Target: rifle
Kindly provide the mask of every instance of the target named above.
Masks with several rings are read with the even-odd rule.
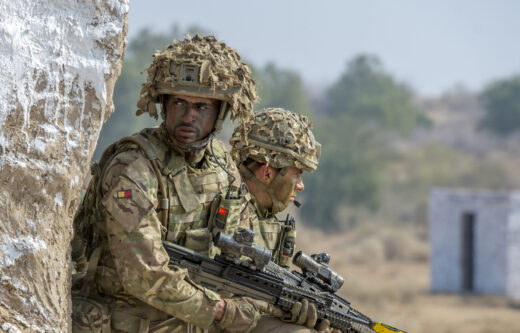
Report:
[[[287,270],[270,261],[271,255],[270,251],[252,244],[252,232],[246,229],[242,229],[237,231],[233,237],[224,233],[218,233],[214,240],[215,245],[221,249],[221,254],[217,254],[214,259],[206,257],[183,247],[163,241],[163,245],[170,258],[170,263],[187,269],[192,280],[197,283],[207,288],[218,292],[223,291],[239,296],[245,296],[264,301],[289,311],[295,303],[306,299],[316,305],[319,320],[328,319],[331,327],[338,329],[342,332],[376,333],[405,333],[405,332],[384,324],[376,322],[353,308],[350,302],[335,294],[343,283],[343,278],[338,274],[327,267],[330,256],[323,254],[308,256],[299,251],[295,256],[293,262],[302,269],[302,273]],[[247,256],[250,260],[242,259]]]

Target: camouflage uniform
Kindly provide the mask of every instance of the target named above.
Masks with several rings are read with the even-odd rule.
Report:
[[[231,155],[238,166],[242,177],[251,181],[262,190],[270,195],[273,205],[270,209],[262,206],[250,192],[248,208],[251,222],[251,229],[262,237],[255,237],[255,244],[269,248],[273,253],[273,259],[277,264],[288,268],[294,247],[296,232],[293,224],[279,222],[274,215],[287,207],[287,203],[280,202],[275,196],[276,177],[269,187],[260,182],[246,165],[253,160],[280,170],[277,177],[282,177],[286,168],[295,167],[305,171],[312,171],[316,169],[322,146],[315,139],[310,130],[311,126],[306,117],[280,108],[268,108],[256,112],[254,122],[247,131],[247,143],[240,139],[240,129],[236,129],[230,141],[232,146]],[[297,333],[316,332],[303,326],[283,322],[277,318],[264,316],[253,331],[257,333],[264,332],[289,332]]]
[[[89,296],[108,307],[112,332],[186,332],[209,328],[212,333],[220,330],[213,323],[221,296],[190,281],[186,270],[170,265],[168,256],[160,242],[165,239],[209,256],[216,252],[212,245],[213,228],[210,221],[213,202],[227,192],[236,193],[240,177],[222,143],[212,138],[220,128],[227,113],[242,120],[240,127],[244,133],[247,122],[252,116],[252,105],[257,97],[248,67],[242,63],[234,50],[210,37],[194,37],[168,46],[154,55],[154,61],[148,70],[148,78],[141,91],[141,98],[138,102],[138,114],[146,112],[157,119],[156,103],[161,103],[162,94],[175,94],[220,99],[220,108],[214,128],[208,137],[189,145],[178,142],[169,135],[164,122],[159,128],[147,129],[109,147],[102,158],[103,164],[98,184],[91,184],[94,189],[87,191],[87,200],[91,195],[95,210],[91,215],[98,217],[92,231],[100,236],[92,237],[99,252],[90,250],[83,254],[90,257],[89,265],[96,268],[92,276]],[[96,331],[87,323],[98,314],[82,303],[74,314],[86,323],[84,331]],[[240,223],[239,207],[229,216],[225,232],[232,232]],[[79,215],[91,218],[81,207]],[[188,162],[186,152],[190,152],[192,157]],[[73,331],[82,331],[73,325]]]

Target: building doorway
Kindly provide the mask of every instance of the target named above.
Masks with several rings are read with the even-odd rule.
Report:
[[[474,259],[475,253],[475,231],[476,217],[473,212],[467,212],[462,215],[462,236],[461,247],[462,245],[461,254],[461,274],[462,282],[461,280],[462,291],[469,292],[474,292],[474,273],[475,269],[474,265],[475,261]]]

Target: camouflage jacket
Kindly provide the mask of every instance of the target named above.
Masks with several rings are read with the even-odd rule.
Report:
[[[295,244],[295,239],[296,233],[295,228],[286,226],[283,221],[278,221],[275,216],[275,215],[268,211],[262,213],[262,211],[250,192],[245,198],[249,198],[248,205],[248,214],[243,214],[242,220],[250,219],[250,229],[255,232],[255,239],[254,243],[259,246],[267,248],[272,251],[272,260],[279,265],[287,268],[289,267]],[[283,250],[285,244],[290,249],[290,253]]]
[[[108,164],[102,178],[102,197],[100,203],[104,218],[100,226],[102,251],[96,275],[96,288],[112,309],[130,309],[135,315],[157,321],[168,319],[172,316],[202,328],[211,326],[217,310],[219,295],[190,281],[186,270],[169,265],[169,258],[161,244],[162,238],[208,255],[213,255],[212,234],[208,223],[212,202],[230,186],[230,179],[224,170],[217,164],[208,147],[195,167],[186,163],[183,157],[169,147],[167,135],[162,128],[142,130],[137,136],[153,146],[168,196],[167,225],[163,225],[160,218],[159,185],[157,176],[150,161],[136,145],[125,143]],[[221,142],[214,140],[213,147],[215,155],[225,167],[240,179],[235,166]],[[234,221],[239,224],[240,213]]]

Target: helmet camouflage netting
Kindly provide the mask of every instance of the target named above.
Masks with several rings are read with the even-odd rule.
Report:
[[[142,87],[137,105],[137,116],[147,112],[151,117],[158,119],[156,104],[161,102],[160,95],[171,94],[178,94],[217,99],[227,103],[226,113],[219,114],[216,126],[218,132],[227,113],[231,112],[231,120],[241,119],[240,127],[243,134],[247,125],[253,118],[253,104],[258,99],[255,83],[251,76],[251,72],[247,64],[243,63],[238,53],[223,42],[217,41],[214,36],[208,36],[202,37],[197,35],[192,38],[188,37],[182,41],[176,41],[154,54],[154,60],[147,70],[148,76]]]
[[[236,128],[230,140],[232,157],[238,165],[250,158],[261,163],[265,163],[275,168],[281,168],[294,166],[306,171],[312,171],[316,169],[321,151],[321,146],[315,139],[311,130],[311,124],[305,116],[280,108],[266,108],[255,113],[254,121],[247,130],[247,144],[241,140],[240,128]]]

